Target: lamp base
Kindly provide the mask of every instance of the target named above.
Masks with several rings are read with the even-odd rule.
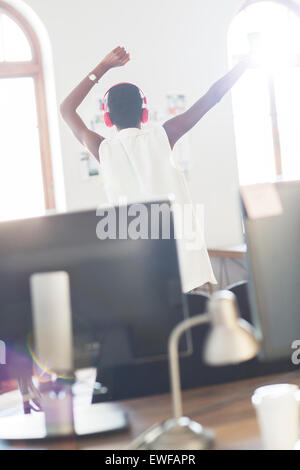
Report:
[[[128,421],[126,413],[120,408],[113,404],[105,403],[91,405],[87,407],[74,408],[74,423],[69,423],[63,426],[59,424],[56,425],[52,424],[50,429],[47,430],[44,413],[34,413],[27,415],[5,416],[0,418],[0,440],[12,440],[16,441],[21,440],[28,440],[32,441],[44,439],[56,439],[70,437],[76,437],[89,436],[112,432],[123,431],[128,428]]]
[[[203,428],[200,424],[186,417],[182,417],[178,419],[171,419],[148,430],[134,441],[130,449],[145,450],[203,450],[211,448],[215,442],[215,436],[212,430]]]

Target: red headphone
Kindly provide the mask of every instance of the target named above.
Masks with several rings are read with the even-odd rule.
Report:
[[[124,84],[128,84],[133,85],[132,83],[126,82],[121,82],[116,85],[112,86],[105,94],[102,101],[102,110],[104,113],[104,121],[106,126],[109,127],[113,127],[114,124],[112,122],[107,107],[107,100],[106,98],[109,93],[111,89],[118,85]],[[142,101],[143,99],[142,118],[142,123],[144,124],[148,122],[149,118],[149,112],[147,108],[147,99],[145,95],[142,90],[138,87],[137,87],[141,95]]]

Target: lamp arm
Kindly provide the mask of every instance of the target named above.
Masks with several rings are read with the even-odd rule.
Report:
[[[172,332],[169,341],[169,363],[171,382],[171,386],[173,409],[173,417],[178,420],[183,414],[180,373],[179,356],[178,349],[179,341],[184,332],[194,327],[210,322],[210,315],[207,313],[191,318],[187,319],[177,325]]]

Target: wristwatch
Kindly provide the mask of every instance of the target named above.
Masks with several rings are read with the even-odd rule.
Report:
[[[93,73],[91,73],[88,77],[92,82],[97,83],[98,83],[98,79],[96,75]]]

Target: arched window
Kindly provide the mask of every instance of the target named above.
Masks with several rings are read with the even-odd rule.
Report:
[[[55,208],[48,125],[41,51],[40,45],[34,30],[21,14],[5,2],[0,0],[0,220],[34,216],[43,214],[47,210]]]
[[[270,181],[277,179],[300,179],[300,17],[300,8],[291,0],[249,0],[232,22],[229,33],[229,56],[231,64],[252,50],[253,64],[233,90],[233,109],[240,182],[242,184]]]

